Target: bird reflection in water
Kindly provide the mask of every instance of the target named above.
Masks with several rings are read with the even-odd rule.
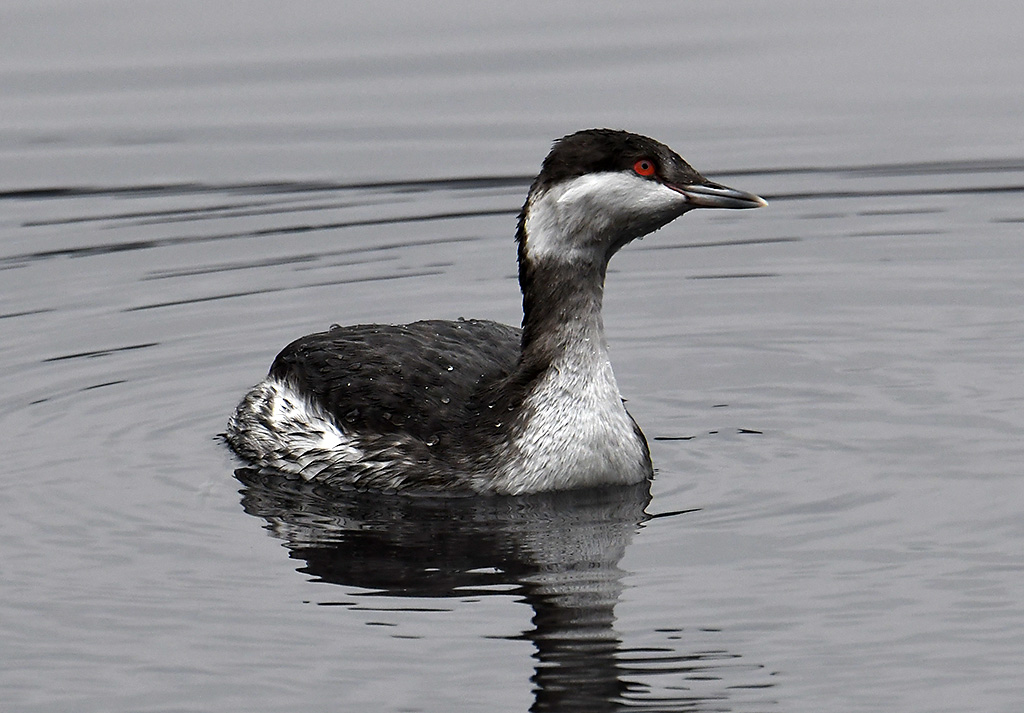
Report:
[[[377,595],[421,598],[514,595],[533,609],[533,628],[519,636],[535,645],[533,711],[619,711],[640,707],[646,710],[702,710],[709,707],[720,711],[727,693],[721,685],[708,698],[697,694],[689,685],[670,686],[671,699],[657,696],[642,679],[654,674],[706,679],[710,668],[739,657],[718,652],[665,652],[653,659],[648,652],[626,650],[614,626],[614,608],[624,587],[619,563],[638,528],[649,519],[650,483],[512,497],[390,497],[339,490],[241,468],[235,475],[243,483],[242,504],[246,512],[267,521],[267,529],[287,544],[291,557],[306,562],[300,570],[319,581],[372,590]]]

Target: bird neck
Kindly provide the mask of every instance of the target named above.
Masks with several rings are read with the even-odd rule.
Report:
[[[533,259],[521,250],[520,269],[524,314],[521,357],[517,368],[510,378],[520,416],[510,444],[516,456],[500,477],[515,480],[506,487],[512,492],[524,483],[534,483],[540,490],[587,485],[640,482],[652,474],[646,442],[624,407],[611,366],[601,313],[606,262],[602,259],[586,262],[567,262],[551,254]]]
[[[587,219],[587,214],[560,204],[557,191],[532,191],[519,217],[517,234],[520,287],[523,295],[522,367],[544,369],[564,355],[582,349],[587,353],[606,352],[603,321],[601,314],[607,262],[607,255],[585,247],[603,243],[597,234],[601,229]]]
[[[560,263],[524,261],[520,263],[520,283],[523,293],[523,323],[522,350],[524,361],[536,363],[557,361],[558,357],[583,347],[588,351],[606,349],[602,311],[605,265],[568,265]]]

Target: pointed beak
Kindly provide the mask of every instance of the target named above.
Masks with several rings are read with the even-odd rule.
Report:
[[[706,208],[718,208],[741,209],[757,208],[767,206],[767,202],[758,196],[754,194],[713,183],[707,182],[702,184],[684,185],[678,185],[666,184],[671,188],[685,196],[693,207]]]

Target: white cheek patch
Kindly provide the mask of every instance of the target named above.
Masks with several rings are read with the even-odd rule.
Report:
[[[650,208],[656,205],[671,206],[685,201],[685,197],[660,183],[625,172],[606,172],[585,175],[573,180],[564,187],[557,202],[566,210],[572,210],[572,206],[586,206],[589,210],[604,211],[610,214],[618,214],[633,211],[638,207]]]
[[[531,198],[526,225],[528,239],[527,252],[534,257],[552,256],[571,257],[575,252],[588,249],[588,239],[628,223],[634,215],[674,209],[687,202],[686,197],[656,181],[645,179],[627,172],[602,172],[582,176],[552,188]]]
[[[632,185],[647,183],[645,179],[637,179],[629,175],[619,172],[587,174],[574,179],[563,186],[558,202],[565,206],[597,198],[607,205],[619,204],[626,195],[631,192]]]

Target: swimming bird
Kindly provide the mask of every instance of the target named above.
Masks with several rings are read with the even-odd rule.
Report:
[[[305,336],[285,347],[275,359],[266,378],[250,390],[229,420],[226,438],[237,454],[258,468],[338,486],[365,490],[513,495],[590,486],[638,483],[653,476],[650,452],[642,431],[626,410],[611,367],[601,311],[608,260],[622,247],[696,208],[756,208],[767,204],[758,196],[708,181],[666,145],[647,137],[619,130],[589,129],[557,139],[532,184],[517,223],[518,264],[524,314],[521,329],[487,320],[428,320],[408,324],[344,326]]]

